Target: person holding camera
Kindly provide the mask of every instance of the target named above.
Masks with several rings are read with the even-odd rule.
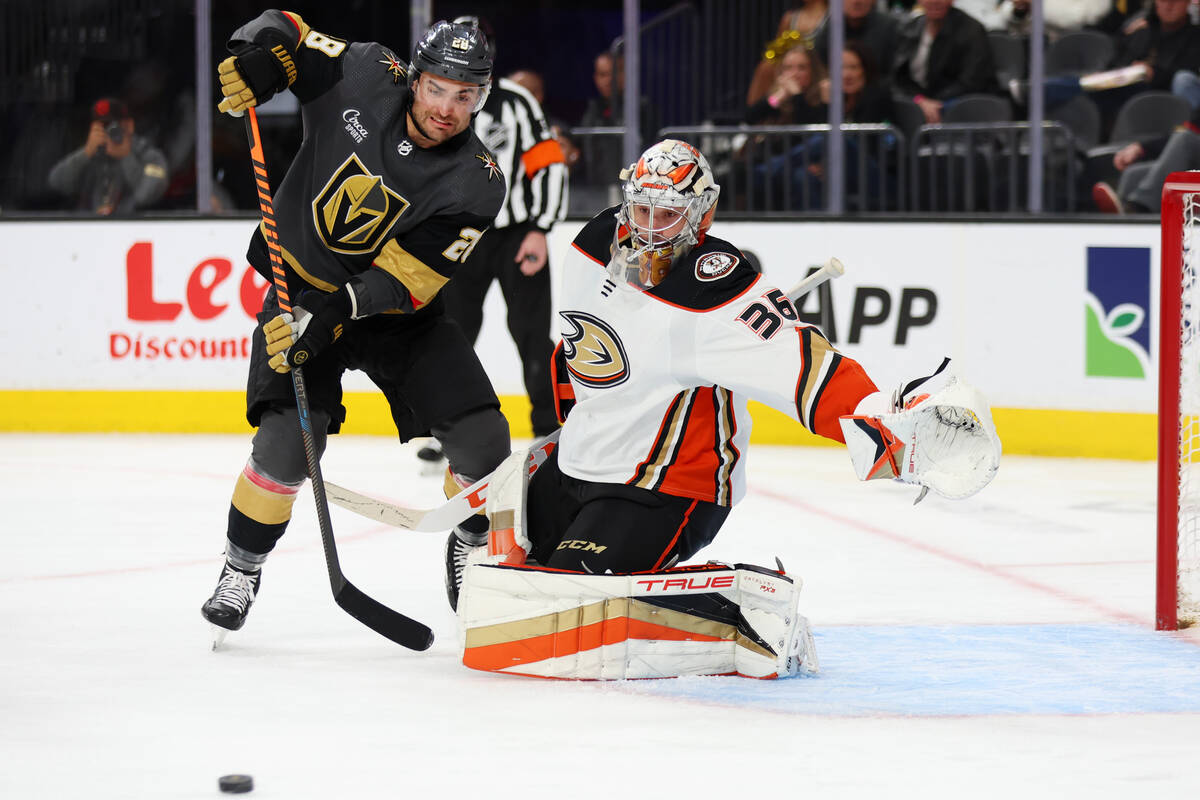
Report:
[[[103,215],[129,212],[152,205],[162,197],[167,187],[166,156],[145,138],[135,135],[134,122],[123,102],[112,98],[102,98],[94,103],[91,110],[91,122],[87,138],[83,146],[64,157],[49,171],[48,182],[51,188],[72,199],[75,208]]]

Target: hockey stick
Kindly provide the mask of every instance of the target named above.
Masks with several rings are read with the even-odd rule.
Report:
[[[441,506],[431,509],[412,509],[389,503],[342,487],[331,482],[325,483],[329,499],[334,504],[366,518],[400,528],[415,531],[443,532],[460,523],[484,507],[486,503],[488,486],[495,473],[493,472],[460,491]],[[543,463],[555,447],[559,434],[557,430],[531,445],[527,467],[531,474]]]
[[[329,515],[329,510],[313,436],[308,396],[301,368],[295,367],[291,371],[309,479],[312,485],[327,568],[335,602],[355,619],[396,643],[414,650],[426,650],[432,643],[434,637],[430,628],[383,605],[365,594],[347,580],[341,569]],[[263,225],[279,307],[285,313],[292,312],[276,227],[273,205],[255,108],[250,108],[245,122]]]
[[[845,271],[844,265],[836,257],[832,257],[817,270],[797,283],[786,292],[788,299],[795,305],[803,295],[815,288],[827,280],[841,276]]]

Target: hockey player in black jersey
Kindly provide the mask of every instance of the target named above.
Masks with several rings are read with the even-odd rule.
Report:
[[[471,118],[484,105],[491,85],[492,56],[486,39],[478,30],[445,22],[434,24],[416,46],[409,65],[379,43],[352,43],[313,30],[297,14],[272,9],[235,31],[227,44],[233,55],[220,64],[221,111],[237,115],[288,88],[301,102],[305,138],[274,196],[278,233],[295,315],[280,313],[274,288],[267,293],[254,336],[247,392],[247,419],[256,428],[250,458],[238,478],[228,516],[226,559],[217,587],[201,611],[219,635],[241,628],[260,587],[261,567],[290,521],[292,504],[307,474],[289,369],[303,364],[310,397],[314,438],[319,452],[345,419],[340,378],[346,369],[363,370],[387,398],[401,441],[432,433],[442,442],[449,461],[448,479],[464,485],[494,469],[509,453],[509,431],[493,389],[469,342],[444,313],[440,291],[466,259],[503,204],[506,182],[494,158],[470,129]],[[272,275],[261,225],[249,244],[248,260],[265,277]],[[486,519],[479,517],[459,525],[458,536],[475,541],[486,537]]]

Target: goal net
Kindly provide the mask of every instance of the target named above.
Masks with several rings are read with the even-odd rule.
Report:
[[[1200,171],[1170,174],[1163,187],[1161,264],[1158,477],[1158,542],[1156,627],[1160,630],[1174,630],[1200,623],[1200,233],[1195,230],[1200,214]]]

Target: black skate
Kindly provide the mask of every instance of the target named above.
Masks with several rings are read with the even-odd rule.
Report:
[[[462,581],[463,571],[467,563],[468,554],[487,543],[487,534],[472,534],[457,528],[448,537],[445,550],[445,583],[448,601],[451,608],[456,611]],[[468,537],[466,541],[461,537]]]
[[[237,631],[243,626],[251,606],[255,599],[261,580],[261,570],[249,572],[241,570],[226,561],[214,593],[202,606],[202,616],[214,626],[214,649],[220,645],[227,631]]]
[[[446,467],[447,461],[441,445],[436,439],[431,439],[417,451],[417,456],[420,462],[420,474],[430,476],[442,474]]]

